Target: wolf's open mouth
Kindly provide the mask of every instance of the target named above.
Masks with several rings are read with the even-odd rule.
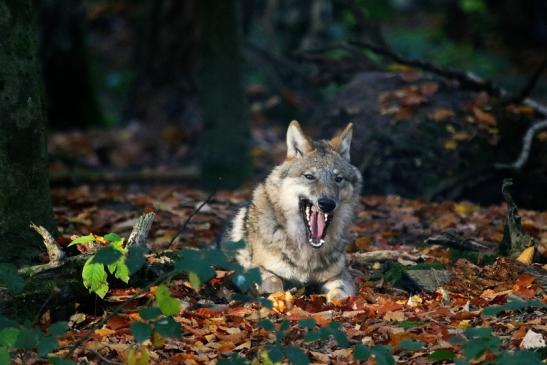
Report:
[[[306,227],[308,241],[313,247],[318,248],[322,246],[327,232],[327,229],[332,219],[332,214],[322,213],[319,208],[306,199],[300,199],[300,208]]]

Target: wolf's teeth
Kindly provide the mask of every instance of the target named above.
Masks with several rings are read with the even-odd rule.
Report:
[[[328,219],[328,214],[324,214],[324,221],[326,222]]]

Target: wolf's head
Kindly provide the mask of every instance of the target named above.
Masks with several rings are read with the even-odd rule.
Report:
[[[300,243],[306,242],[317,249],[323,244],[342,239],[344,230],[351,221],[354,209],[359,197],[361,186],[361,175],[357,168],[350,164],[350,149],[352,134],[352,127],[351,123],[329,140],[314,141],[307,137],[303,132],[298,122],[292,121],[287,130],[287,155],[285,161],[273,171],[267,184],[270,196],[277,200],[273,203],[283,212],[286,224],[287,234],[294,240]]]

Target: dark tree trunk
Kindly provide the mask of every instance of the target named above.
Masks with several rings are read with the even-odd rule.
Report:
[[[102,123],[103,119],[95,88],[93,84],[86,45],[84,21],[84,9],[81,0],[40,0],[41,38],[40,55],[43,66],[48,117],[51,127],[63,129],[94,126]]]
[[[32,5],[30,0],[0,0],[0,33],[3,37],[0,41],[0,241],[1,245],[0,262],[10,261],[16,263],[28,262],[40,250],[41,238],[29,228],[30,221],[43,226],[53,232],[55,228],[50,199],[47,168],[46,132],[43,103],[42,82],[37,55],[37,46]]]
[[[242,84],[241,59],[240,5],[238,0],[226,0],[222,1],[202,0],[199,4],[201,35],[201,50],[199,78],[199,94],[204,122],[204,132],[202,138],[202,174],[205,184],[210,188],[218,187],[235,188],[248,178],[250,171],[250,160],[249,153],[250,133],[246,102]]]

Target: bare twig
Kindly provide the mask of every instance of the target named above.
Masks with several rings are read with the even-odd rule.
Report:
[[[543,59],[543,60],[531,76],[526,84],[520,92],[515,96],[506,100],[504,103],[505,105],[512,104],[517,104],[528,98],[531,93],[536,86],[541,76],[547,67],[547,57]]]
[[[153,222],[155,218],[155,213],[149,212],[139,218],[137,222],[133,227],[132,231],[127,241],[127,248],[134,245],[139,246],[145,246],[149,231]]]
[[[195,209],[192,212],[188,217],[177,233],[171,240],[166,248],[170,249],[175,240],[183,233],[193,217],[208,203],[212,200],[216,193],[216,190],[210,194],[204,202],[203,202]]]
[[[429,257],[426,255],[415,255],[396,250],[377,250],[379,251],[363,252],[357,252],[352,254],[352,261],[359,263],[366,263],[378,261],[388,261],[392,260],[394,261],[399,259],[413,261],[418,261],[423,260]]]
[[[523,168],[529,157],[533,141],[536,134],[540,131],[547,128],[547,119],[543,120],[534,124],[529,128],[524,136],[523,140],[523,144],[519,156],[515,162],[509,164],[505,164],[501,163],[495,165],[496,168],[501,169],[506,169],[519,170]]]
[[[430,237],[425,240],[425,244],[437,244],[454,248],[466,250],[477,251],[491,251],[490,247],[484,244],[473,239],[466,238],[462,237],[457,234],[453,232],[446,232],[444,233],[438,234]]]
[[[30,227],[34,230],[43,238],[43,242],[47,250],[50,262],[53,265],[58,264],[64,258],[65,254],[56,241],[46,228],[42,226],[38,226],[31,222]]]

